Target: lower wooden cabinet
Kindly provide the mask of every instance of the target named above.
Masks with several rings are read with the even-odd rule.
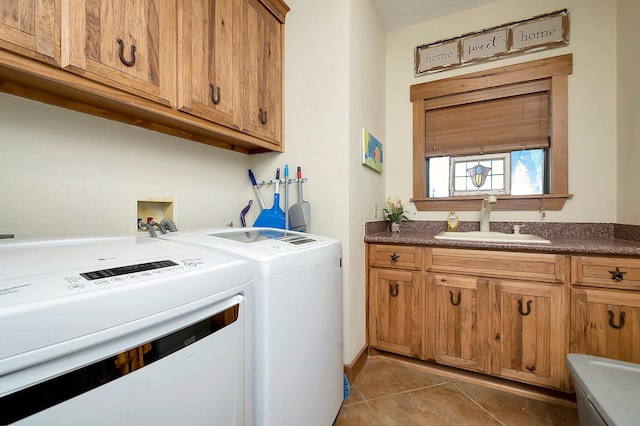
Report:
[[[429,311],[433,312],[435,318],[427,322],[433,325],[434,352],[428,356],[441,363],[480,372],[489,373],[489,360],[490,352],[488,342],[489,333],[488,324],[489,313],[488,294],[488,280],[480,281],[473,278],[449,275],[432,274],[428,278],[430,285],[434,290],[432,299],[426,306],[434,305]]]
[[[636,363],[640,363],[640,258],[601,256],[571,256],[543,253],[434,248],[420,246],[372,244],[368,246],[368,307],[369,347],[530,384],[570,392],[572,383],[564,361],[567,353],[581,353]]]
[[[598,356],[636,363],[640,363],[640,292],[630,292],[615,290],[584,288],[573,288],[571,292],[572,303],[571,316],[572,328],[571,348],[572,352]]]
[[[391,352],[418,358],[423,358],[423,314],[424,291],[423,276],[422,272],[388,270],[376,268],[371,268],[369,278],[369,344],[374,347]]]
[[[565,301],[565,289],[561,286],[537,283],[502,281],[491,285],[490,303],[491,307],[491,331],[492,343],[491,372],[496,375],[532,384],[561,389],[565,387],[566,372],[564,359],[567,351],[568,333],[568,311]]]
[[[640,259],[628,258],[591,256],[573,256],[571,267],[571,352],[587,354],[636,363],[640,363]]]

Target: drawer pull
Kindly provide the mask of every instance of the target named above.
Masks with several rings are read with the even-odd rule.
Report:
[[[260,108],[259,110],[259,114],[260,122],[264,125],[266,125],[268,120],[267,110],[264,110]]]
[[[459,291],[457,295],[457,300],[455,303],[453,297],[453,293],[454,292],[450,291],[450,303],[454,306],[458,306],[461,302],[461,292]]]
[[[135,63],[136,58],[135,57],[136,46],[132,44],[130,49],[130,53],[131,59],[127,61],[124,57],[123,53],[124,47],[124,43],[122,39],[118,38],[116,40],[119,46],[118,50],[118,54],[120,59],[123,64],[129,67],[133,66]]]
[[[218,105],[220,101],[220,87],[218,86],[214,86],[214,85],[210,83],[209,85],[210,89],[210,98],[213,103],[213,104]]]
[[[396,263],[398,260],[400,256],[398,255],[394,252],[394,253],[390,255],[390,259],[391,263]]]
[[[532,300],[528,300],[526,304],[527,310],[525,313],[523,310],[523,303],[522,299],[518,299],[518,309],[519,313],[523,316],[526,316],[530,314],[531,312],[531,306]]]
[[[394,281],[389,283],[389,292],[392,298],[393,297],[397,297],[399,293],[399,284],[396,282]]]
[[[614,321],[615,314],[612,310],[608,310],[609,318],[609,324],[612,328],[617,329],[622,329],[625,323],[625,312],[623,311],[620,312],[619,321],[619,325],[616,325]]]
[[[626,273],[627,272],[620,271],[619,267],[616,267],[615,271],[607,271],[612,274],[612,275],[611,279],[614,281],[619,282],[624,280],[624,276]]]

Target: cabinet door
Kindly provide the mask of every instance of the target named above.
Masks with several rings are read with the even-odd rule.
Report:
[[[451,275],[433,275],[429,277],[434,281],[435,295],[435,353],[436,361],[444,364],[487,373],[489,372],[488,358],[490,353],[488,337],[489,333],[488,300],[488,282],[467,277],[459,277]]]
[[[369,279],[369,343],[372,347],[404,355],[422,358],[424,353],[422,345],[422,317],[424,292],[422,274],[418,272],[400,271],[371,268]]]
[[[240,90],[241,86],[240,60],[239,49],[241,45],[242,3],[236,0],[194,0],[179,3],[178,16],[179,21],[178,52],[178,108],[183,111],[237,130],[241,130]]]
[[[55,0],[21,0],[19,1],[3,1],[0,5],[0,47],[17,53],[55,65],[59,65],[59,46],[58,42],[60,34],[60,16],[59,3]]]
[[[536,283],[501,282],[492,286],[491,297],[493,350],[492,359],[492,373],[519,381],[558,388],[565,386],[565,375],[564,358],[568,341],[567,336],[568,315],[564,314],[566,310],[563,287]]]
[[[282,45],[283,39],[281,22],[257,0],[247,0],[245,40],[246,46],[243,56],[244,70],[244,99],[246,111],[244,126],[245,132],[277,145],[281,144],[282,136],[282,70],[283,64]]]
[[[80,0],[74,1],[62,0],[62,66],[66,69],[107,85],[144,97],[165,105],[173,105],[175,82],[175,52],[177,43],[175,19],[177,6],[173,0]]]
[[[581,289],[573,288],[571,293],[572,303],[572,321],[571,352],[581,353],[636,363],[640,363],[640,293],[611,290],[587,289]]]

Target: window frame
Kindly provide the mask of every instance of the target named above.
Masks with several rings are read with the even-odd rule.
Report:
[[[425,150],[427,101],[439,97],[497,88],[502,86],[549,78],[551,88],[550,93],[551,138],[549,152],[549,194],[515,195],[499,195],[500,202],[493,207],[498,210],[561,210],[566,202],[574,195],[568,193],[568,77],[572,72],[572,54],[568,54],[448,78],[412,85],[410,89],[410,99],[413,104],[413,196],[412,201],[418,211],[477,210],[479,202],[486,196],[476,195],[431,198],[427,197],[426,154]]]

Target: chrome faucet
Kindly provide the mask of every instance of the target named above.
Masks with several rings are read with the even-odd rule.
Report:
[[[493,205],[497,203],[497,198],[491,194],[490,196],[482,201],[480,213],[480,232],[490,232],[490,215]]]

